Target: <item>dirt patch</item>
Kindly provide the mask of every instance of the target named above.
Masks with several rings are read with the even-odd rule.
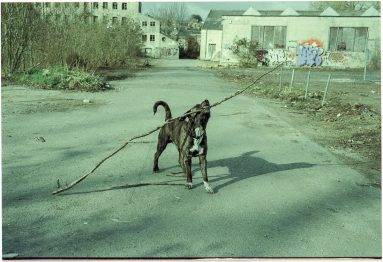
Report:
[[[66,94],[59,91],[43,91],[14,86],[7,86],[5,89],[3,86],[2,99],[2,113],[3,117],[12,114],[31,114],[35,113],[58,112],[66,112],[81,109],[87,109],[96,108],[106,104],[105,102],[100,100],[87,99],[73,98],[69,98]],[[41,92],[46,92],[48,97],[40,95],[38,94]]]
[[[375,82],[355,80],[355,76],[361,71],[332,71],[318,70],[311,73],[311,79],[306,93],[307,76],[308,68],[296,71],[295,79],[291,85],[291,70],[283,69],[281,82],[281,71],[272,74],[264,78],[246,91],[246,95],[256,97],[275,109],[288,114],[287,121],[315,141],[329,149],[347,164],[352,166],[371,180],[371,186],[380,186],[381,156],[381,128],[380,85]],[[212,68],[214,72],[220,77],[238,84],[242,88],[247,86],[268,69],[262,68],[251,69],[231,68]],[[328,74],[332,73],[332,77],[325,100],[322,106]]]

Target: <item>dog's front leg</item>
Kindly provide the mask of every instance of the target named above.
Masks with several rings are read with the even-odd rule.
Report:
[[[214,193],[214,192],[212,188],[209,184],[208,182],[207,169],[207,163],[206,156],[204,155],[200,156],[199,157],[199,162],[202,175],[203,179],[204,186],[206,191],[209,193]]]
[[[192,184],[192,177],[191,166],[192,162],[191,158],[183,156],[182,158],[183,164],[183,168],[186,174],[187,178],[187,184],[186,182],[185,186],[187,189],[192,189],[193,185]]]

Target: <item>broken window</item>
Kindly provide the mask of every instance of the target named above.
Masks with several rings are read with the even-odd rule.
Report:
[[[93,2],[93,7],[94,9],[98,9],[98,5],[99,7],[98,2]]]
[[[98,16],[93,16],[93,22],[95,25],[98,21]]]
[[[112,20],[112,24],[117,24],[118,20],[118,18],[117,17],[113,17]]]
[[[127,24],[127,17],[122,17],[121,24],[123,25]]]
[[[112,7],[113,9],[117,9],[117,2],[113,2]]]
[[[146,42],[147,40],[147,35],[142,35],[142,42]]]
[[[155,40],[155,35],[150,35],[150,42],[154,42]]]
[[[103,2],[103,9],[108,9],[108,2]]]
[[[330,51],[341,51],[360,52],[365,52],[368,36],[368,28],[364,27],[330,27],[329,48]]]
[[[286,28],[288,27],[282,26],[252,26],[251,31],[251,40],[257,47],[257,49],[265,49],[282,48],[282,49],[286,47]]]

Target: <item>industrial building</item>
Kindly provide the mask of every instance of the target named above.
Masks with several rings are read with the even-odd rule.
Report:
[[[372,7],[365,11],[337,12],[330,7],[323,11],[297,11],[291,8],[281,11],[272,11],[258,10],[251,7],[245,11],[227,11],[211,10],[201,30],[201,40],[200,59],[218,62],[223,65],[228,64],[239,64],[239,58],[233,53],[233,46],[239,39],[245,39],[256,46],[259,51],[257,59],[264,64],[273,65],[284,61],[291,66],[316,66],[340,68],[357,68],[380,61],[380,13]]]

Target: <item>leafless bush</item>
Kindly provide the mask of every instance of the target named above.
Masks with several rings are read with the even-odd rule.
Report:
[[[139,57],[141,45],[141,30],[138,24],[133,20],[126,21],[123,25],[100,23],[89,24],[84,22],[91,15],[85,11],[79,14],[70,13],[70,9],[57,9],[57,13],[42,14],[41,10],[32,3],[2,3],[1,20],[2,62],[2,72],[7,74],[37,66],[43,67],[68,65],[91,69],[102,66],[114,66],[125,65]],[[70,17],[70,19],[55,19],[60,16]]]

